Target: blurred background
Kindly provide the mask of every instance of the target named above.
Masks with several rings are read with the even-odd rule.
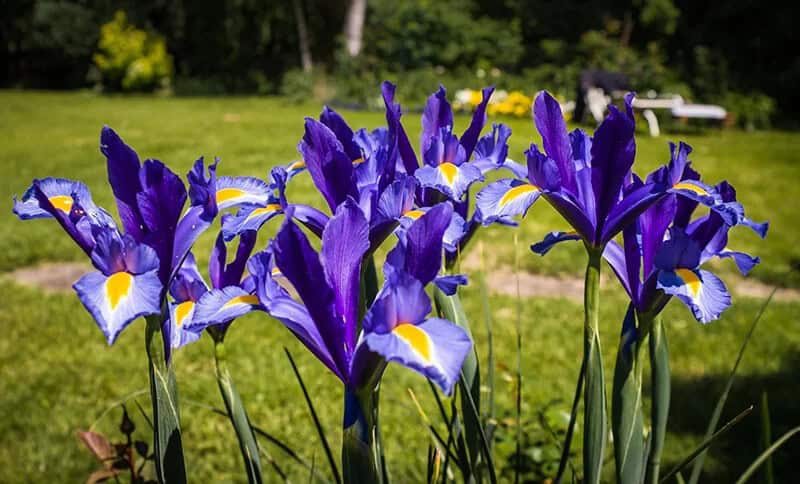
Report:
[[[793,15],[784,9],[741,0],[720,3],[685,0],[569,0],[555,1],[513,0],[358,0],[98,1],[5,0],[0,25],[0,56],[4,59],[0,85],[21,88],[71,89],[93,87],[107,91],[162,91],[177,95],[280,94],[303,100],[313,98],[342,105],[369,107],[377,102],[375,86],[385,78],[399,80],[401,97],[407,106],[419,105],[440,82],[454,90],[493,84],[499,89],[529,95],[544,88],[574,102],[581,75],[591,70],[622,75],[617,87],[660,97],[679,96],[694,103],[721,105],[730,113],[726,122],[749,128],[798,125],[794,114],[800,109],[800,64]]]
[[[637,173],[644,174],[669,160],[668,141],[684,140],[694,148],[691,159],[710,184],[727,178],[735,187],[750,219],[771,222],[766,241],[743,229],[733,230],[728,246],[760,256],[763,262],[745,279],[729,261],[708,263],[732,291],[734,304],[719,321],[701,326],[684,306],[672,302],[666,312],[673,377],[673,398],[663,468],[671,468],[702,442],[706,426],[752,323],[773,288],[779,289],[751,338],[720,421],[724,423],[752,404],[757,409],[711,448],[700,482],[733,482],[769,443],[800,423],[796,378],[800,369],[800,226],[794,201],[800,194],[800,61],[795,13],[790,9],[755,1],[623,0],[220,0],[214,1],[0,0],[0,201],[0,331],[0,482],[82,482],[101,466],[75,433],[89,428],[119,443],[123,406],[135,423],[134,441],[149,442],[147,383],[141,321],[133,323],[110,349],[70,285],[91,268],[84,255],[52,221],[19,222],[11,213],[12,197],[21,195],[35,177],[67,177],[87,183],[97,204],[116,212],[97,138],[104,123],[112,126],[143,158],[158,157],[183,176],[199,156],[221,157],[220,174],[265,177],[271,167],[296,159],[305,116],[318,116],[324,103],[333,105],[354,128],[385,126],[380,84],[386,78],[396,83],[405,126],[416,147],[423,101],[442,84],[457,111],[455,132],[465,130],[483,86],[497,86],[488,110],[491,122],[503,122],[513,129],[508,156],[523,163],[525,148],[540,141],[529,114],[536,92],[548,88],[558,99],[571,127],[589,128],[628,90],[637,90]],[[524,482],[546,482],[555,472],[580,363],[584,250],[564,243],[545,257],[531,255],[528,245],[567,225],[545,203],[538,203],[516,230],[495,226],[480,230],[458,268],[471,278],[462,295],[484,370],[494,371],[497,427],[494,439],[497,467],[504,482],[520,469]],[[326,473],[320,442],[282,349],[293,351],[333,448],[339,447],[342,387],[285,329],[259,312],[237,320],[226,339],[231,367],[252,421]],[[226,419],[212,412],[222,406],[216,384],[210,338],[204,337],[175,354],[189,482],[245,482],[235,437]],[[424,378],[390,365],[383,386],[382,418],[390,471],[396,482],[423,482],[430,435],[408,392],[412,390],[429,416],[437,411]],[[602,339],[608,386],[627,298],[608,270],[603,271]],[[776,482],[796,482],[800,439],[777,451],[769,465]],[[296,482],[309,480],[309,473],[268,440],[260,440],[265,456]],[[307,176],[298,176],[289,188],[288,200],[320,206],[321,198]],[[515,455],[515,400],[522,391],[523,456]],[[194,251],[204,273],[217,225],[199,240]],[[515,386],[517,322],[521,322],[523,387]],[[262,247],[280,224],[276,221],[262,228],[257,247]],[[486,360],[489,335],[494,340],[493,367]],[[269,482],[281,482],[280,474],[265,470]],[[605,478],[613,480],[613,463],[608,462]],[[573,446],[576,466],[581,451]]]

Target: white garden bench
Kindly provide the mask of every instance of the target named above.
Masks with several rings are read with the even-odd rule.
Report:
[[[656,137],[660,135],[660,130],[657,118],[653,110],[658,109],[669,109],[673,117],[680,118],[690,118],[720,120],[724,120],[727,116],[727,111],[722,107],[717,105],[703,104],[687,104],[681,96],[676,95],[671,97],[657,98],[644,98],[636,97],[632,104],[633,108],[642,110],[642,115],[648,123],[649,131],[652,137]]]

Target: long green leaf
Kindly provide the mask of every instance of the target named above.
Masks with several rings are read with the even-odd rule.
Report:
[[[478,426],[478,433],[480,449],[482,451],[489,474],[489,481],[493,484],[497,482],[493,461],[486,436],[482,426]],[[469,391],[463,391],[462,396],[466,398],[468,402],[468,411],[473,414],[473,418],[479,418],[478,411]],[[462,371],[459,384],[466,387],[467,382],[464,374]]]
[[[742,475],[737,481],[736,484],[742,484],[746,483],[764,462],[787,441],[800,431],[800,425],[790,430],[786,433],[760,455]]]
[[[649,351],[651,370],[651,447],[648,457],[648,462],[645,480],[646,484],[656,484],[659,479],[661,455],[663,450],[666,434],[671,394],[671,373],[669,361],[669,354],[665,328],[660,315],[654,318],[649,337]]]
[[[753,406],[751,405],[727,423],[716,432],[706,439],[691,453],[660,480],[659,483],[665,483],[673,476],[677,474],[708,448],[716,439],[727,432],[749,414],[753,410]]]
[[[584,427],[583,454],[584,482],[588,484],[599,484],[601,476],[607,435],[605,386],[599,334],[600,280],[601,257],[602,251],[595,248],[588,248],[588,261],[585,280],[584,309],[585,313],[584,328],[584,353],[587,363],[584,393]]]
[[[772,443],[771,428],[771,422],[769,409],[768,396],[767,392],[762,392],[762,397],[761,414],[762,422],[761,445],[764,450],[768,449]],[[768,458],[765,465],[763,481],[766,484],[774,484],[774,474],[773,470],[772,459]]]
[[[247,413],[241,398],[236,388],[227,364],[227,357],[224,344],[224,334],[214,337],[214,345],[215,363],[217,382],[230,420],[236,433],[248,480],[252,484],[259,484],[263,482],[259,450]]]
[[[464,432],[469,458],[474,470],[478,469],[476,465],[480,448],[478,444],[483,428],[479,411],[476,415],[469,411],[466,398],[461,398],[462,414],[464,421]],[[457,293],[449,297],[439,289],[434,287],[434,299],[438,309],[444,318],[453,322],[464,329],[473,341],[469,323]],[[476,348],[473,346],[472,350],[468,353],[462,366],[462,371],[465,382],[465,386],[459,385],[459,390],[469,392],[470,398],[475,404],[476,408],[480,409],[480,371]]]
[[[180,425],[177,384],[172,366],[167,364],[165,357],[164,341],[162,335],[162,318],[158,315],[151,315],[146,318],[146,347],[149,363],[151,397],[153,408],[154,440],[154,449],[156,473],[159,482],[167,484],[182,484],[186,482],[186,477]]]
[[[616,464],[617,483],[635,483],[640,481],[644,467],[644,443],[642,404],[642,370],[638,355],[639,351],[636,332],[635,311],[631,303],[625,317],[615,366],[612,395],[612,430],[614,438],[614,453]]]
[[[775,288],[767,298],[754,319],[738,353],[735,363],[727,380],[722,394],[719,398],[713,412],[706,431],[706,439],[714,432],[733,384],[734,378],[746,349],[755,329],[766,309],[771,302],[777,288]],[[699,480],[703,467],[706,453],[704,451],[693,464],[692,471],[690,475],[689,484],[697,484]]]
[[[585,357],[582,361],[577,382],[571,410],[570,417],[559,463],[558,471],[554,480],[554,484],[561,484],[569,461],[569,456],[572,439],[577,419],[577,415],[582,393],[583,384],[585,378],[586,362]]]
[[[335,482],[341,484],[341,477],[323,428],[316,412],[313,404],[304,382],[293,358],[289,350],[284,346],[284,350],[288,358],[296,378],[301,388],[307,405],[311,414],[317,432],[322,444]]]

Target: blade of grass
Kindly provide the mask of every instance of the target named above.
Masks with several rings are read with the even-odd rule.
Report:
[[[314,466],[302,457],[286,443],[277,437],[257,426],[251,423],[251,427],[253,431],[257,436],[262,437],[268,441],[301,466],[309,470],[313,469]],[[193,406],[200,407],[220,416],[228,418],[228,414],[225,410],[202,403],[191,400],[185,399],[184,403]],[[330,481],[320,474],[315,470],[314,472],[318,480],[325,482]]]
[[[777,288],[774,288],[762,306],[754,319],[738,353],[735,363],[727,380],[724,390],[718,400],[707,428],[705,435],[707,439],[715,430],[730,391],[732,387],[735,376],[745,351],[758,323],[772,300]],[[689,484],[697,484],[699,480],[703,467],[706,453],[702,452],[694,463],[692,469],[689,480]]]
[[[516,460],[514,468],[514,480],[515,484],[519,484],[520,476],[522,452],[521,444],[522,440],[522,427],[521,416],[522,376],[521,377],[522,355],[521,315],[522,311],[521,304],[521,299],[519,255],[519,241],[518,232],[515,230],[513,238],[515,273],[516,297],[516,369],[516,393],[515,408],[516,430],[515,442]]]
[[[719,430],[706,439],[690,454],[659,481],[661,483],[665,483],[674,475],[675,475],[689,464],[702,453],[719,437],[724,434],[737,424],[753,410],[753,406],[751,405],[727,423]]]
[[[224,332],[213,333],[216,377],[219,389],[228,414],[229,419],[236,433],[248,481],[252,484],[263,482],[259,448],[254,434],[242,399],[236,387],[227,364],[227,355],[224,344]],[[273,460],[272,466],[285,481],[286,476],[276,465]]]
[[[764,462],[787,441],[800,431],[800,425],[790,430],[777,440],[756,459],[737,481],[736,484],[742,484],[746,483]]]
[[[771,430],[771,422],[769,408],[768,397],[767,392],[762,392],[762,398],[761,413],[762,425],[761,446],[764,451],[769,448],[772,443]],[[772,459],[768,457],[764,470],[763,482],[766,484],[774,484],[774,477]]]
[[[490,449],[493,444],[493,437],[495,426],[495,366],[492,325],[490,308],[488,300],[488,288],[486,282],[486,272],[483,241],[479,241],[479,247],[480,259],[479,286],[482,306],[487,337],[487,367],[486,384],[488,388],[488,398],[485,422],[485,431],[489,439]]]
[[[433,438],[441,445],[446,447],[446,452],[449,453],[450,452],[449,445],[443,439],[439,433],[433,425],[427,415],[422,408],[413,391],[408,387],[408,392],[416,408],[418,413],[426,425],[429,429]]]
[[[340,474],[320,421],[316,412],[309,394],[294,360],[289,350],[284,346],[284,350],[290,362],[292,368],[297,380],[301,387],[303,394],[322,444],[333,476],[336,483],[341,483],[341,479]]]

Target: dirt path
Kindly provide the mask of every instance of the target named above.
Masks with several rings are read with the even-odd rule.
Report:
[[[80,262],[55,262],[20,268],[3,276],[25,286],[38,288],[50,293],[70,291],[73,283],[86,273],[93,269],[90,265]],[[559,277],[521,272],[519,276],[519,288],[521,297],[562,298],[580,302],[583,296],[583,278],[571,276]],[[487,277],[487,282],[490,292],[503,295],[517,296],[517,277],[512,268],[501,266],[494,269]],[[757,298],[766,298],[773,288],[756,280],[739,277],[727,277],[726,283],[735,295]],[[775,299],[781,301],[800,301],[800,289],[779,289],[775,295]],[[477,264],[468,257],[463,268],[468,274],[478,269]],[[612,282],[608,276],[604,276],[602,284]]]

